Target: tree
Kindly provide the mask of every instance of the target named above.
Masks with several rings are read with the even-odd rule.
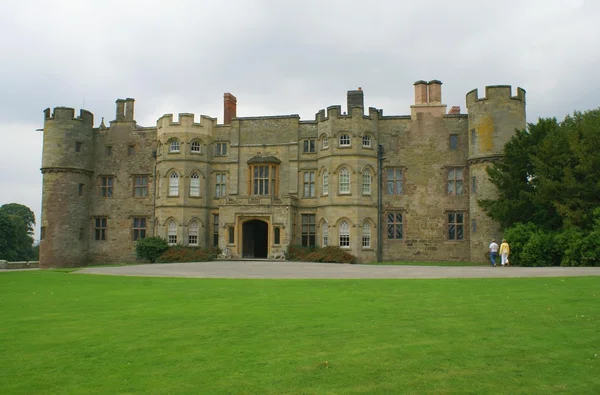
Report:
[[[0,211],[10,215],[15,215],[21,218],[26,226],[29,234],[33,234],[35,225],[36,223],[34,214],[27,206],[16,203],[11,203],[0,206]]]
[[[152,263],[154,263],[159,256],[169,248],[168,243],[163,239],[159,237],[149,237],[138,240],[136,243],[136,253],[137,259],[146,260]]]
[[[20,216],[8,214],[0,209],[0,259],[11,261],[28,260],[32,257],[32,249],[33,239],[28,231],[28,227]]]

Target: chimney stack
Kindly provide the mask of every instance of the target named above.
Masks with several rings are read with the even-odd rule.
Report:
[[[415,90],[415,104],[427,104],[428,102],[427,91],[427,82],[422,80],[421,80],[414,82]]]
[[[224,93],[224,124],[231,124],[231,120],[236,117],[237,101],[236,97],[229,93]]]
[[[347,110],[348,114],[352,114],[351,108],[354,107],[358,106],[359,107],[364,108],[364,101],[363,92],[361,87],[357,87],[359,88],[356,90],[352,90],[347,92]]]
[[[125,113],[124,115],[125,107],[125,100],[123,99],[117,99],[116,102],[116,121],[123,121],[125,118]]]
[[[449,112],[447,113],[450,115],[455,115],[460,114],[461,111],[460,106],[452,106]]]
[[[442,82],[438,80],[431,80],[428,84],[428,103],[433,104],[441,104],[441,88]]]
[[[134,104],[135,100],[132,98],[128,98],[126,99],[125,100],[125,120],[128,121],[133,121],[134,119]]]

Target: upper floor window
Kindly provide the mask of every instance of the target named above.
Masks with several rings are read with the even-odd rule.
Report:
[[[171,196],[178,196],[179,194],[179,176],[177,172],[174,171],[170,174],[169,179],[169,190],[168,195]]]
[[[82,151],[82,147],[83,143],[81,142],[76,142],[75,145],[75,152],[80,152]]]
[[[362,227],[362,247],[365,248],[370,248],[371,246],[370,241],[371,243],[371,227],[369,223],[365,222]]]
[[[464,240],[464,213],[458,212],[454,212],[452,213],[448,213],[448,240]]]
[[[316,232],[316,214],[302,214],[302,245],[310,247],[315,246],[316,240],[315,236]]]
[[[201,146],[200,142],[196,141],[192,141],[190,145],[190,149],[191,153],[201,153]]]
[[[171,220],[168,224],[168,240],[167,240],[169,245],[176,245],[177,243],[177,225],[175,221]]]
[[[458,135],[456,134],[451,134],[449,137],[449,146],[450,150],[457,150],[458,148]]]
[[[147,197],[148,195],[148,177],[146,176],[135,176],[134,179],[134,197]]]
[[[464,168],[447,168],[447,195],[463,195]]]
[[[350,246],[350,228],[348,222],[344,221],[340,224],[339,229],[339,246],[342,248],[349,248]]]
[[[370,195],[371,193],[371,187],[372,179],[371,172],[368,168],[363,171],[362,179],[363,183],[362,184],[362,193],[365,195]]]
[[[372,146],[372,141],[371,136],[367,135],[364,135],[362,139],[362,146],[366,148],[371,148]]]
[[[272,164],[256,164],[250,166],[250,177],[251,195],[274,195],[276,192],[276,179],[278,167]]]
[[[188,245],[193,246],[197,246],[198,244],[199,229],[199,225],[197,221],[192,221],[189,226],[188,235]]]
[[[113,195],[113,193],[114,177],[110,176],[104,176],[100,177],[100,196],[102,197],[106,197],[111,198]]]
[[[142,239],[146,237],[146,225],[147,219],[144,217],[134,217],[133,219],[132,230],[132,239],[135,241],[139,240],[137,239]]]
[[[216,173],[215,194],[216,197],[218,198],[226,196],[226,173]]]
[[[303,152],[306,153],[314,153],[316,150],[315,145],[315,141],[314,139],[310,139],[308,140],[304,140],[303,145]]]
[[[324,170],[322,176],[322,194],[324,195],[328,195],[329,189],[329,174],[327,170]]]
[[[388,195],[401,195],[403,191],[403,170],[400,168],[388,168],[386,172],[386,178],[387,176],[386,182],[387,186],[386,190]]]
[[[315,172],[313,171],[305,171],[303,177],[303,190],[304,194],[302,195],[305,197],[315,197]]]
[[[348,169],[344,167],[340,170],[339,175],[339,193],[342,194],[349,194],[350,192],[350,173]]]
[[[348,134],[344,133],[339,136],[339,146],[342,147],[349,147],[350,145],[350,137]]]
[[[477,138],[476,130],[475,129],[471,129],[471,146],[474,147],[476,146]]]
[[[195,197],[199,197],[200,195],[200,178],[197,172],[193,172],[190,177],[190,196]]]
[[[180,144],[178,140],[176,139],[172,139],[169,144],[169,152],[172,153],[179,153],[180,151]]]
[[[322,149],[328,149],[329,147],[329,138],[328,136],[324,136],[322,140]]]
[[[218,156],[226,156],[227,154],[227,143],[221,142],[220,143],[216,143],[216,148],[215,155]]]
[[[108,157],[112,156],[112,146],[105,146],[105,156]]]
[[[471,192],[472,194],[476,194],[477,192],[477,180],[475,176],[473,176],[471,180]]]
[[[82,197],[84,194],[84,184],[81,184],[81,182],[78,186],[78,196]]]
[[[128,145],[128,152],[127,150],[128,156],[133,156],[135,153],[135,145]]]

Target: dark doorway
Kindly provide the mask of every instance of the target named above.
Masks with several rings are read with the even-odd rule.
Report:
[[[242,256],[245,258],[267,258],[268,250],[268,225],[266,222],[258,220],[252,220],[244,223],[242,228],[243,238]]]

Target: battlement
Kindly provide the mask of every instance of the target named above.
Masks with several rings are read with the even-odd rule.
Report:
[[[50,108],[46,108],[43,112],[44,112],[44,120],[69,121],[71,120],[80,121],[87,125],[93,125],[93,115],[89,110],[80,109],[79,116],[75,118],[75,109],[68,107],[55,107],[51,112]]]
[[[485,86],[485,97],[479,98],[478,95],[478,89],[474,89],[466,94],[466,100],[467,108],[477,102],[486,101],[500,101],[509,99],[521,101],[525,104],[525,97],[526,91],[518,86],[517,91],[517,95],[512,97],[512,87],[509,85],[495,85],[491,86]]]
[[[173,114],[166,114],[161,117],[157,120],[157,124],[158,128],[169,127],[177,127],[181,126],[186,127],[194,127],[203,128],[210,124],[214,124],[216,121],[216,119],[203,115],[200,115],[200,122],[194,122],[195,114],[191,113],[179,113],[177,122],[173,121]]]

